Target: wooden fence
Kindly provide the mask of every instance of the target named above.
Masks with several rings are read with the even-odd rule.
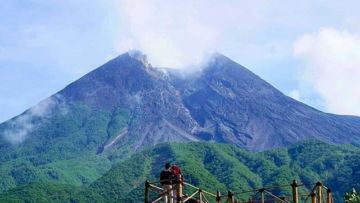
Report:
[[[175,182],[170,189],[164,190],[159,181],[155,182],[146,181],[145,184],[144,203],[149,203],[164,202],[164,196],[170,197],[166,203],[268,203],[272,202],[279,203],[298,203],[302,202],[321,203],[333,203],[332,191],[320,182],[314,183],[312,187],[310,185],[300,184],[295,180],[292,183],[276,186],[267,187],[246,191],[235,192],[229,191],[223,196],[219,191],[215,192],[211,192],[195,186],[184,181],[180,174]],[[291,196],[280,196],[273,194],[272,189],[289,188],[291,191]],[[299,187],[305,187],[305,185],[313,189],[302,195],[299,194]],[[245,194],[252,194],[250,198],[246,201],[240,201],[237,197]],[[190,194],[184,194],[184,187],[187,187],[187,191],[190,191]]]

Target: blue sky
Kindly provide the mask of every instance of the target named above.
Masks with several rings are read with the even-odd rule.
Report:
[[[195,68],[210,52],[217,51],[224,54],[253,71],[286,94],[317,108],[330,113],[360,115],[360,45],[360,1],[345,1],[322,0],[314,1],[283,1],[279,0],[263,1],[204,1],[189,1],[125,0],[121,1],[107,0],[98,1],[72,0],[53,1],[43,0],[2,0],[0,10],[0,122],[9,119],[63,88],[68,84],[112,58],[130,49],[139,49],[148,55],[150,63],[156,66],[176,67],[182,69]]]

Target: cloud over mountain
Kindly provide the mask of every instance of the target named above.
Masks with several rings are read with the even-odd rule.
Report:
[[[9,121],[9,125],[10,127],[6,129],[3,133],[4,138],[9,142],[14,145],[22,143],[26,139],[30,136],[33,131],[37,128],[40,123],[40,118],[42,122],[47,120],[51,115],[52,111],[56,108],[60,114],[66,114],[67,110],[64,98],[59,95],[55,95],[42,101],[38,104],[26,111],[22,114]],[[37,122],[33,120],[38,119]]]
[[[321,96],[324,99],[325,105],[328,111],[344,114],[351,114],[360,115],[360,79],[360,35],[344,30],[339,30],[332,28],[323,28],[316,32],[303,35],[297,39],[294,45],[294,55],[304,63],[303,75],[302,76],[304,80],[310,83]]]
[[[122,16],[127,16],[122,21],[122,25],[129,28],[125,35],[121,35],[117,44],[117,49],[122,52],[131,49],[139,49],[147,53],[155,65],[160,66],[183,68],[190,65],[201,63],[203,59],[208,53],[220,48],[220,42],[224,43],[224,39],[236,29],[238,31],[250,29],[257,26],[262,19],[262,14],[256,11],[262,10],[267,5],[263,3],[253,2],[244,3],[243,1],[235,2],[218,2],[198,1],[194,2],[174,1],[168,2],[153,0],[151,1],[121,1],[117,5]]]

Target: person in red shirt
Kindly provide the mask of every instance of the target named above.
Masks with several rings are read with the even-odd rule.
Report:
[[[170,169],[174,177],[175,177],[173,183],[174,197],[174,201],[177,202],[177,198],[181,198],[179,186],[179,182],[180,183],[182,184],[183,180],[181,168],[178,166],[174,164],[175,165],[172,165]]]

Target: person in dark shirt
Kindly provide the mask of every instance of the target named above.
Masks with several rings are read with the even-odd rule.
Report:
[[[161,171],[160,176],[160,182],[164,191],[168,191],[168,192],[164,194],[163,199],[164,199],[164,203],[173,203],[173,196],[172,181],[174,178],[174,176],[171,170],[171,166],[170,163],[166,163],[165,165],[165,169]]]

